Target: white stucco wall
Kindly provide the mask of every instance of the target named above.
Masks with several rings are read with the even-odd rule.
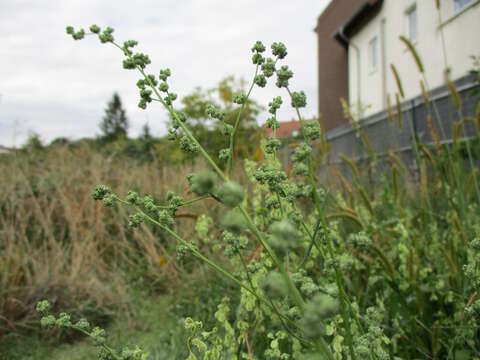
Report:
[[[455,80],[467,74],[473,65],[471,55],[480,55],[480,0],[473,0],[471,5],[459,13],[455,13],[454,0],[440,0],[442,22],[440,23],[434,0],[384,0],[383,7],[377,16],[351,38],[348,54],[349,72],[349,99],[352,107],[355,111],[362,110],[360,117],[369,115],[385,109],[386,95],[390,94],[393,103],[397,87],[390,66],[391,62],[395,65],[401,77],[406,99],[412,98],[421,94],[419,82],[420,75],[410,53],[399,39],[399,35],[406,35],[406,11],[415,5],[417,10],[418,37],[414,44],[421,57],[426,70],[426,78],[431,89],[446,83],[444,74],[445,64],[442,47],[441,28],[443,30],[447,52],[447,61],[451,71],[451,79]],[[368,65],[368,56],[369,42],[375,35],[378,40],[378,63],[377,70],[372,72]],[[360,67],[357,66],[357,48],[360,49]],[[384,21],[385,39],[382,43],[382,21]],[[384,43],[385,60],[382,59],[382,47]],[[361,69],[358,77],[357,68]],[[361,106],[357,107],[359,98]]]

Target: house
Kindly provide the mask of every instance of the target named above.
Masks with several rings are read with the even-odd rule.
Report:
[[[279,122],[279,127],[276,131],[276,137],[281,140],[284,139],[289,139],[294,138],[300,135],[300,122],[297,120],[291,120],[289,121],[283,121]],[[271,137],[274,131],[270,128],[266,128],[266,123],[262,127],[267,137]]]
[[[11,152],[13,150],[9,148],[4,146],[0,145],[0,154],[7,154]]]
[[[325,120],[327,132],[335,125],[340,126],[345,122],[338,113],[341,109],[338,99],[344,96],[359,119],[386,110],[388,97],[393,98],[398,89],[389,64],[394,64],[400,76],[406,100],[421,96],[420,76],[411,53],[399,39],[401,35],[407,37],[415,47],[421,58],[425,68],[425,75],[430,89],[445,86],[447,75],[453,81],[465,78],[473,66],[472,55],[480,55],[480,0],[386,0],[354,1],[355,7],[348,0],[333,0],[320,16],[316,28],[319,40],[319,109],[324,118],[333,117]],[[347,11],[342,8],[348,9],[349,14],[343,17],[338,26],[330,35],[345,51],[347,62],[342,56],[334,67],[332,76],[338,76],[338,85],[331,85],[336,81],[325,76],[329,69],[325,67],[341,54],[340,50],[330,51],[331,43],[323,52],[321,46],[325,42],[327,32],[323,30],[335,9],[344,16]],[[338,104],[335,110],[331,109],[332,104]],[[331,93],[325,94],[325,88],[329,88]],[[347,77],[347,86],[345,91],[345,73]]]
[[[322,128],[326,131],[331,130],[342,124],[347,122],[343,115],[343,111],[339,99],[341,98],[348,99],[348,47],[346,47],[332,36],[344,22],[356,10],[359,5],[359,0],[333,0],[329,4],[318,18],[316,26],[314,30],[317,34],[318,62],[318,113],[322,115]]]

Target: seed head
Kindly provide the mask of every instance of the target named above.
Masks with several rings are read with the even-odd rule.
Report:
[[[93,340],[95,345],[102,345],[105,343],[106,339],[106,334],[104,329],[98,327],[94,327],[90,335]]]
[[[275,42],[271,45],[272,53],[272,54],[280,59],[281,59],[285,58],[287,54],[287,50],[285,45],[283,43],[279,42]]]
[[[103,200],[105,196],[111,193],[111,189],[105,185],[98,185],[94,190],[92,194],[93,199],[96,200]]]
[[[277,71],[277,80],[276,84],[278,88],[284,87],[288,87],[289,83],[289,79],[293,77],[293,72],[287,67],[289,66],[284,65],[278,70]]]
[[[199,149],[199,146],[193,141],[188,137],[185,135],[181,137],[180,142],[180,148],[185,152],[190,154],[194,154],[198,153]]]
[[[41,314],[47,314],[51,307],[51,305],[48,300],[41,300],[43,301],[39,301],[36,306],[36,311],[40,313]]]
[[[96,24],[92,24],[94,25],[91,25],[89,29],[90,29],[91,32],[96,34],[100,33],[101,30],[100,27],[99,28]]]
[[[114,29],[110,27],[106,27],[103,32],[98,35],[99,39],[100,39],[101,43],[113,42],[114,40],[113,34],[114,30]]]
[[[42,327],[47,328],[55,326],[56,322],[56,318],[52,315],[48,315],[43,317],[42,316],[40,323]]]
[[[272,154],[278,150],[280,148],[281,144],[280,140],[276,138],[269,138],[265,146],[265,152],[268,154]]]
[[[59,317],[56,321],[56,325],[60,327],[69,327],[72,325],[69,314],[62,312],[64,313],[60,313]]]
[[[244,92],[240,92],[234,96],[233,101],[236,105],[237,104],[241,105],[246,103],[247,99],[247,97],[245,93]]]
[[[233,181],[227,181],[221,187],[218,194],[223,203],[228,206],[232,208],[237,206],[243,201],[244,197],[244,192],[242,187],[237,183]]]
[[[218,107],[214,105],[209,104],[206,108],[206,115],[212,118],[223,121],[223,120],[225,116],[225,112]]]
[[[287,294],[287,287],[285,281],[280,273],[276,271],[270,271],[261,283],[261,287],[266,296],[270,299],[277,298],[284,298]]]
[[[211,194],[214,190],[216,182],[216,176],[213,172],[209,171],[205,171],[195,174],[188,177],[189,182],[191,191],[197,195],[202,196],[207,194]]]
[[[167,83],[165,82],[161,82],[159,86],[159,90],[162,92],[167,92],[169,87]]]
[[[252,52],[261,53],[263,53],[264,52],[266,48],[264,44],[260,41],[256,41],[256,42],[252,48]]]
[[[262,88],[266,86],[267,82],[265,76],[263,74],[259,74],[258,76],[257,74],[254,80],[255,84]]]
[[[292,95],[291,103],[292,107],[297,108],[302,108],[306,106],[306,96],[303,90],[299,92],[293,92]]]
[[[266,125],[268,128],[277,129],[279,128],[279,124],[276,118],[275,117],[271,117],[267,119],[266,124]]]
[[[309,140],[315,140],[321,137],[321,129],[319,124],[318,121],[314,120],[312,121],[306,122],[304,125],[304,129],[305,137]]]
[[[245,227],[245,221],[241,213],[235,209],[226,213],[222,220],[222,224],[224,228],[235,234],[239,234]]]
[[[274,74],[275,70],[275,61],[271,58],[267,58],[265,62],[262,64],[261,68],[265,77],[270,77]]]
[[[272,114],[276,114],[277,110],[281,107],[282,103],[283,102],[281,97],[280,96],[276,96],[278,97],[273,98],[271,102],[270,101],[268,105],[269,107],[269,112]]]
[[[167,81],[168,77],[172,76],[171,75],[171,72],[169,68],[164,68],[166,69],[161,69],[160,72],[159,78],[163,81]]]
[[[230,152],[231,153],[229,148],[224,148],[226,149],[221,149],[219,152],[219,159],[223,161],[227,161],[230,156]]]
[[[254,53],[252,57],[252,62],[253,64],[260,65],[264,63],[265,59],[260,53]]]
[[[312,150],[311,146],[306,143],[302,142],[295,150],[295,152],[292,157],[293,162],[301,162],[307,159],[310,155],[312,151]]]
[[[76,322],[75,325],[75,326],[85,331],[88,331],[90,329],[90,325],[88,321],[85,319],[83,318]]]

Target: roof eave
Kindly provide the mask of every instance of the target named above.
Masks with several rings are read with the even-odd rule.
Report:
[[[363,1],[362,3],[344,23],[332,34],[332,38],[333,38],[340,42],[342,45],[347,46],[348,44],[348,39],[353,36],[356,32],[360,31],[363,26],[371,20],[371,18],[375,17],[380,10],[383,4],[383,0],[377,0],[373,2],[371,1]]]

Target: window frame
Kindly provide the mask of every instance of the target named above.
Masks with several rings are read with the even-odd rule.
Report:
[[[412,43],[416,43],[418,40],[419,35],[418,18],[418,11],[417,4],[415,3],[405,10],[405,32],[406,38],[410,40]],[[414,34],[413,34],[412,29],[412,14],[415,14],[414,18],[415,20]],[[413,38],[412,33],[414,36]]]
[[[461,12],[469,6],[475,1],[471,0],[453,0],[453,3],[454,13],[457,14]]]
[[[379,44],[378,37],[379,36],[375,35],[369,40],[368,45],[368,62],[369,72],[372,73],[376,72],[378,68],[378,61],[379,55],[378,57]]]

